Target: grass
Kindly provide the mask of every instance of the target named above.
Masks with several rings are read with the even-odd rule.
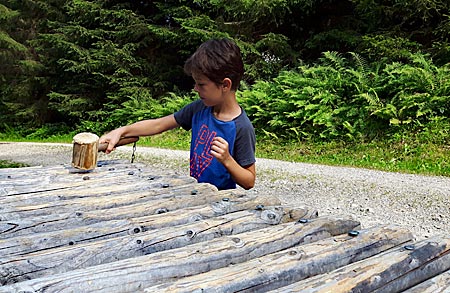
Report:
[[[402,140],[396,141],[381,141],[366,143],[360,143],[330,142],[326,143],[296,142],[285,142],[258,139],[256,157],[296,162],[300,162],[338,166],[360,167],[384,171],[441,176],[450,176],[450,146],[444,143],[436,144],[411,138],[408,142]],[[138,145],[181,150],[189,150],[190,140],[190,132],[178,128],[159,135],[141,138]],[[43,140],[5,137],[1,136],[0,140],[13,141],[57,142],[70,143],[72,136],[54,137]],[[0,167],[14,166],[14,162],[2,162]]]
[[[259,145],[257,156],[261,157],[289,161],[322,164],[336,166],[358,167],[385,171],[427,175],[444,176],[450,176],[450,147],[440,146],[429,144],[417,145],[406,148],[403,144],[399,143],[376,142],[351,144],[347,143],[332,142],[328,143],[288,143],[281,145],[270,142],[263,142]]]
[[[6,160],[0,160],[0,168],[14,168],[27,167],[28,165],[26,164],[13,162]]]

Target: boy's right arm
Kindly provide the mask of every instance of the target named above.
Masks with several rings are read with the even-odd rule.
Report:
[[[149,136],[161,133],[165,131],[179,127],[179,125],[176,121],[173,114],[160,118],[145,120],[141,121],[125,126],[115,129],[108,133],[100,137],[99,143],[108,143],[108,147],[105,151],[106,154],[110,153],[114,148],[117,143],[122,137],[141,136]]]

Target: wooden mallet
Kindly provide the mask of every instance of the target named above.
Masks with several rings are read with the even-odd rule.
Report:
[[[98,152],[102,151],[103,153],[107,148],[108,144],[106,143],[99,144],[99,137],[95,134],[87,132],[83,132],[78,134],[73,137],[73,145],[72,166],[77,169],[86,170],[86,171],[93,170],[97,165]],[[128,144],[133,143],[139,140],[139,137],[127,137],[119,140],[119,142],[114,146],[116,147]]]

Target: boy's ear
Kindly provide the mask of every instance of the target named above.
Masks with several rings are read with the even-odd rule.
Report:
[[[222,87],[225,89],[226,89],[230,90],[232,85],[232,83],[231,79],[227,78],[225,78],[222,83]]]

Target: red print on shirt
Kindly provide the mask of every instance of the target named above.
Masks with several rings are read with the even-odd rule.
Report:
[[[203,124],[200,128],[196,138],[190,162],[190,172],[192,177],[198,179],[206,168],[212,163],[213,157],[210,153],[212,141],[217,133],[214,131],[210,131],[207,125]]]

